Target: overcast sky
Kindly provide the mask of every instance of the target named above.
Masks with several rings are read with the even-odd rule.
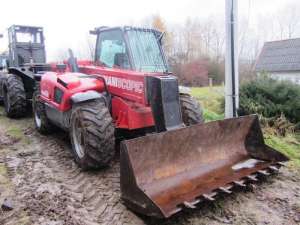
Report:
[[[59,49],[75,48],[80,49],[79,45],[87,40],[87,32],[94,27],[106,25],[108,26],[119,25],[133,24],[151,15],[158,14],[168,23],[176,23],[183,24],[187,17],[194,17],[203,18],[209,16],[220,15],[224,15],[225,0],[184,0],[180,1],[174,0],[84,0],[77,1],[73,0],[6,0],[0,2],[0,33],[7,33],[6,28],[13,24],[26,25],[43,26],[45,31],[46,40],[46,44],[48,59],[51,60],[56,56]],[[298,0],[239,0],[239,14],[250,19],[251,26],[256,26],[256,18],[260,15],[267,15],[276,12],[290,2]],[[0,39],[0,51],[6,50],[7,44],[7,39]]]

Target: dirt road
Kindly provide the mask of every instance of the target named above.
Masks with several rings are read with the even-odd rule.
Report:
[[[211,225],[216,224],[300,224],[300,172],[286,168],[281,170],[280,175],[269,178],[262,183],[246,190],[240,190],[232,195],[221,197],[215,202],[199,206],[197,209],[180,213],[168,220],[157,220],[139,216],[126,209],[120,198],[119,175],[119,165],[117,157],[109,169],[98,171],[82,172],[73,161],[70,151],[70,145],[66,134],[59,132],[51,136],[42,136],[34,130],[31,117],[20,120],[9,120],[3,116],[3,110],[0,106],[0,205],[6,200],[12,204],[14,210],[8,211],[0,210],[0,224],[8,224],[12,225],[27,224],[59,225],[64,224],[115,224],[207,224]]]

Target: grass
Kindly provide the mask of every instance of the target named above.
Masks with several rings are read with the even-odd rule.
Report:
[[[221,107],[221,101],[224,97],[224,87],[220,86],[215,86],[217,87],[207,87],[199,88],[195,87],[191,89],[191,94],[197,99],[201,102],[203,108],[207,110],[209,112],[214,112],[214,113],[222,115],[223,113]]]
[[[5,116],[5,115],[3,107],[0,107],[0,129],[7,135],[8,135],[18,141],[21,141],[21,143],[26,145],[31,143],[31,142],[30,138],[26,137],[22,128],[21,123],[25,124],[23,123],[27,122],[23,120],[9,119]]]
[[[265,134],[265,142],[270,146],[278,150],[284,154],[291,159],[290,164],[293,168],[294,167],[300,168],[300,142],[298,138],[299,134],[290,134],[285,137],[280,137],[272,135]]]
[[[22,129],[16,126],[12,126],[14,125],[10,126],[6,132],[6,134],[10,135],[10,136],[15,138],[18,139],[23,139],[24,135]]]
[[[196,99],[200,101],[204,111],[204,115],[205,121],[210,122],[208,121],[220,120],[224,119],[224,112],[222,112],[221,101],[224,97],[224,87],[220,86],[215,86],[217,87],[195,87],[191,88],[191,93]]]
[[[204,109],[204,117],[206,122],[217,120],[221,120],[224,119],[224,112],[222,112],[221,101],[224,96],[224,87],[220,86],[215,87],[205,87],[201,88],[195,87],[191,88],[191,93],[196,99],[200,101],[202,106]],[[289,134],[285,137],[281,137],[277,136],[264,132],[265,142],[270,146],[278,150],[290,158],[290,163],[288,164],[292,167],[300,168],[300,133]]]
[[[209,122],[210,121],[220,120],[224,119],[224,115],[223,114],[219,114],[204,108],[204,115],[205,121]]]

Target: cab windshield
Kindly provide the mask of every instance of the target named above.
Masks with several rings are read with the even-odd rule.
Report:
[[[136,30],[127,31],[129,46],[130,46],[133,62],[137,71],[146,72],[166,72],[167,70],[157,38],[152,31]]]
[[[42,40],[42,33],[40,32],[36,32],[32,33],[28,32],[21,32],[17,31],[16,34],[16,39],[18,43],[34,43],[41,44]]]

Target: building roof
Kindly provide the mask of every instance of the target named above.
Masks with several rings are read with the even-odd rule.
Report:
[[[291,39],[278,41],[266,42],[257,60],[255,68],[255,72],[283,72],[296,71],[300,71],[300,38],[295,39]]]

